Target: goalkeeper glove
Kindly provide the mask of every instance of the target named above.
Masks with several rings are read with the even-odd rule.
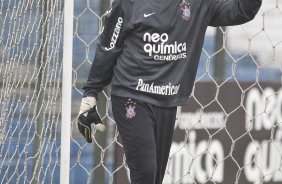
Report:
[[[91,124],[95,123],[95,129],[98,131],[104,131],[105,127],[102,123],[99,113],[97,112],[96,105],[96,101],[95,97],[83,97],[82,100],[80,108],[79,115],[77,120],[77,124],[79,132],[83,135],[88,143],[91,143],[92,141]]]

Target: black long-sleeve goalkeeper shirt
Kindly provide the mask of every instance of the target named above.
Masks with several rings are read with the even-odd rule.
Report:
[[[242,24],[253,19],[261,5],[261,0],[150,0],[115,0],[110,11],[106,14],[104,29],[98,44],[94,60],[92,64],[87,82],[83,89],[85,90],[84,96],[95,96],[107,85],[112,81],[112,94],[117,96],[126,97],[130,97],[150,103],[159,106],[168,107],[181,105],[185,104],[192,90],[197,70],[202,47],[206,30],[208,26],[226,26]]]

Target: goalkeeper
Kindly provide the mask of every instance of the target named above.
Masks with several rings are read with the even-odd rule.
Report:
[[[130,176],[132,184],[161,184],[164,176],[172,140],[177,106],[185,105],[191,92],[194,82],[206,30],[208,26],[226,26],[242,24],[253,19],[261,6],[261,0],[115,0],[112,5],[112,9],[106,14],[104,29],[99,41],[93,63],[91,67],[87,83],[84,87],[85,92],[82,100],[78,125],[80,131],[85,137],[87,141],[91,143],[91,134],[90,123],[100,124],[100,119],[95,108],[98,93],[111,82],[112,86],[111,95],[113,115],[120,133],[130,172]]]

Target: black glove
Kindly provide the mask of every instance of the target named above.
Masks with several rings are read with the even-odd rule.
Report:
[[[91,131],[91,124],[94,123],[95,125],[100,124],[102,124],[102,121],[99,114],[98,113],[96,109],[96,106],[94,106],[94,107],[87,111],[79,115],[78,120],[77,118],[77,123],[79,131],[85,138],[88,143],[90,143],[92,142]]]

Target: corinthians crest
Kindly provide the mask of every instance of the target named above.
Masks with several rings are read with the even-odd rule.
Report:
[[[187,21],[191,19],[191,5],[184,0],[183,0],[181,4],[180,5],[180,9],[182,12],[182,16],[183,20],[186,20]]]
[[[127,120],[128,119],[131,120],[135,118],[136,114],[135,107],[136,109],[136,103],[131,100],[131,99],[130,97],[125,105],[126,115]]]

